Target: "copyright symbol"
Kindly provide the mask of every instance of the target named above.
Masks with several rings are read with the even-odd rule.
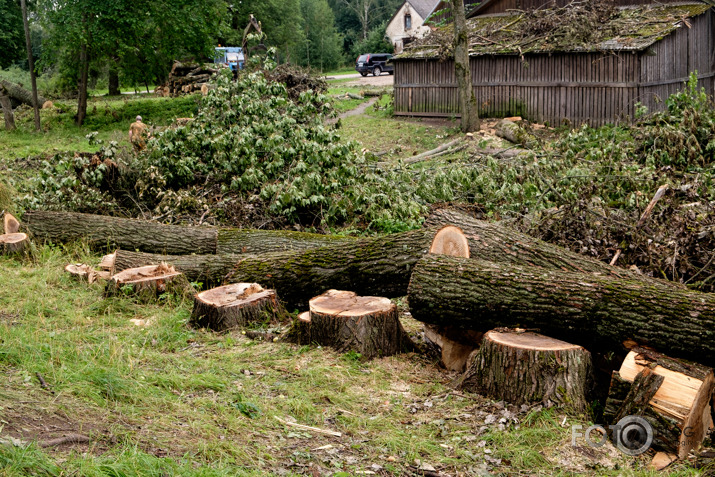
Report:
[[[631,456],[636,456],[644,453],[649,449],[653,441],[653,430],[651,425],[644,419],[638,416],[626,416],[619,421],[613,428],[613,434],[616,445],[619,450],[624,453]]]

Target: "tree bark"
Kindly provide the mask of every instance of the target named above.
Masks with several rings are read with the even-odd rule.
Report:
[[[333,244],[346,243],[351,243],[355,241],[355,237],[319,234],[284,230],[263,230],[249,229],[223,228],[218,230],[216,253],[220,254],[241,253],[257,255],[270,252],[307,250]]]
[[[0,79],[0,85],[6,90],[7,94],[10,98],[30,106],[33,106],[33,96],[31,91],[26,89],[19,85],[8,81]],[[44,97],[38,95],[38,103],[44,104],[48,100]]]
[[[375,238],[365,238],[300,252],[285,252],[266,254],[259,257],[242,258],[227,277],[228,282],[256,282],[276,290],[289,309],[305,308],[309,299],[331,289],[351,290],[360,295],[373,295],[391,298],[405,295],[414,264],[426,253],[437,229],[422,229]]]
[[[76,121],[77,126],[82,126],[86,116],[88,89],[88,78],[89,62],[88,45],[86,40],[82,42],[80,53],[80,77],[78,87],[78,109]],[[86,24],[86,19],[83,17],[83,24]]]
[[[116,96],[121,95],[119,84],[119,74],[118,70],[114,67],[110,66],[108,74],[108,96]]]
[[[250,324],[264,324],[285,321],[289,316],[279,302],[275,290],[264,290],[259,284],[239,283],[211,289],[198,294],[194,298],[194,306],[189,323],[196,328],[208,328],[215,331],[222,331],[234,328],[244,327]]]
[[[403,351],[405,334],[400,322],[396,305],[385,297],[357,296],[354,292],[335,290],[330,290],[325,293],[310,300],[310,321],[309,330],[310,342],[325,346],[329,346],[340,352],[354,351],[369,359],[380,356],[390,356]]]
[[[458,388],[482,394],[498,400],[503,400],[516,404],[539,402],[546,404],[552,403],[569,407],[576,412],[584,412],[587,406],[587,395],[593,382],[591,354],[582,347],[531,332],[518,333],[508,329],[498,329],[487,332],[484,336],[480,347],[459,383]]]
[[[34,59],[32,49],[30,33],[27,13],[26,0],[21,0],[21,6],[26,43],[26,47],[28,60],[28,65],[30,74],[32,90],[32,104],[34,112],[35,128],[39,132],[41,129],[40,117],[39,110],[40,106],[38,97],[36,79],[34,68]]]
[[[649,280],[646,277],[570,251],[500,225],[475,219],[461,212],[451,209],[441,209],[434,211],[426,220],[423,226],[430,227],[452,225],[459,227],[468,239],[471,257],[501,263],[522,266],[533,266],[566,271],[602,274],[600,275]],[[670,281],[672,287],[685,287]]]
[[[111,277],[105,288],[105,297],[129,295],[136,296],[141,302],[150,302],[156,300],[161,294],[170,293],[185,296],[192,294],[193,289],[184,276],[171,267],[165,265],[149,266],[126,270]]]
[[[148,265],[155,265],[166,263],[173,265],[176,269],[184,274],[190,282],[200,282],[206,285],[220,284],[237,263],[247,256],[239,254],[214,254],[192,255],[164,255],[129,251],[120,249],[115,252],[114,267],[115,273],[128,269]]]
[[[542,333],[584,346],[588,349],[621,352],[623,341],[630,339],[641,344],[646,344],[672,356],[691,359],[709,366],[715,364],[715,296],[674,287],[663,280],[618,278],[579,273],[494,263],[476,259],[464,259],[430,254],[420,260],[414,268],[408,292],[410,310],[415,319],[427,323],[448,325],[481,330],[499,327],[521,327],[538,328]]]
[[[16,129],[13,110],[11,101],[6,89],[5,89],[4,85],[0,84],[0,107],[2,108],[4,119],[5,129],[9,131]]]
[[[451,0],[454,20],[454,53],[455,75],[458,85],[458,90],[461,119],[461,130],[464,132],[472,132],[480,128],[476,98],[475,96],[472,83],[469,53],[469,44],[464,5],[464,0]]]
[[[505,119],[496,124],[496,135],[506,139],[512,143],[521,145],[528,149],[532,149],[538,145],[538,141],[535,136],[528,133],[518,125],[510,120]]]
[[[609,394],[604,411],[604,419],[613,426],[632,416],[638,416],[646,420],[653,430],[653,447],[683,458],[688,455],[690,450],[699,446],[707,435],[712,424],[709,403],[712,397],[714,384],[713,370],[704,366],[675,359],[646,349],[636,348],[629,353],[618,372],[613,372]],[[615,435],[614,440],[618,445],[620,436]],[[616,427],[614,434],[620,432]]]
[[[115,217],[67,212],[39,211],[27,211],[24,216],[24,221],[29,230],[35,237],[58,243],[80,240],[86,240],[92,245],[99,247],[119,248],[159,253],[166,252],[177,254],[216,253],[217,229],[210,227],[193,227],[166,225],[144,220],[119,218]]]

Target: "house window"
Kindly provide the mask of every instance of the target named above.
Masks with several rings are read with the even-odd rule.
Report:
[[[406,30],[411,29],[411,16],[410,14],[406,14],[404,18],[404,22],[405,28]]]

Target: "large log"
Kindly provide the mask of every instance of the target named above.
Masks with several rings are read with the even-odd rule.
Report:
[[[641,344],[646,344],[670,356],[691,359],[709,366],[715,365],[715,295],[707,294],[673,287],[670,282],[653,279],[631,279],[529,267],[436,255],[430,255],[421,259],[414,268],[408,292],[410,309],[414,318],[425,323],[443,324],[471,329],[488,329],[502,327],[538,328],[544,334],[584,346],[588,349],[622,351],[622,343],[629,339]]]
[[[328,235],[291,231],[275,231],[231,228],[199,227],[160,224],[154,221],[68,212],[40,211],[27,211],[24,219],[31,233],[37,237],[56,242],[64,242],[84,239],[96,246],[176,255],[193,254],[214,254],[245,253],[254,254],[290,250],[305,250],[330,244],[355,241],[352,237]]]
[[[92,245],[100,247],[119,248],[149,252],[180,254],[203,253],[216,253],[217,229],[209,227],[191,227],[160,224],[152,221],[67,212],[41,211],[27,211],[24,217],[24,222],[34,237],[59,243],[80,240],[86,240]]]
[[[405,295],[413,266],[429,249],[437,229],[422,229],[375,238],[365,238],[300,252],[284,252],[268,254],[258,257],[241,258],[227,278],[228,282],[256,282],[276,290],[291,312],[295,308],[305,308],[309,299],[331,289],[351,290],[360,295],[370,295],[391,298]]]
[[[0,80],[0,84],[5,90],[7,94],[10,98],[30,106],[33,106],[32,91],[26,89],[19,85],[6,80]],[[41,105],[43,104],[48,100],[44,97],[38,95],[38,104]]]
[[[623,277],[636,277],[634,273],[610,265],[529,236],[499,224],[478,220],[454,209],[445,208],[434,211],[426,220],[424,226],[429,227],[452,225],[459,227],[468,239],[471,257],[502,263],[526,266],[532,266],[578,272],[590,272]]]
[[[112,276],[106,285],[104,293],[106,297],[131,295],[136,296],[140,301],[151,302],[155,300],[161,295],[168,293],[180,296],[187,296],[193,293],[193,288],[182,274],[166,264],[149,266],[126,270]]]
[[[128,269],[149,265],[155,265],[166,263],[173,265],[177,271],[181,271],[190,282],[200,282],[211,285],[221,283],[226,276],[245,255],[235,254],[212,254],[190,255],[164,255],[129,251],[120,249],[115,252],[113,264],[115,273]]]

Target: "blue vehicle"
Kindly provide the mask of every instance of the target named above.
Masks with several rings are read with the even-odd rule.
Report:
[[[244,67],[245,57],[241,47],[216,47],[216,56],[214,60],[214,64],[223,64],[231,68],[231,70],[235,73]]]

